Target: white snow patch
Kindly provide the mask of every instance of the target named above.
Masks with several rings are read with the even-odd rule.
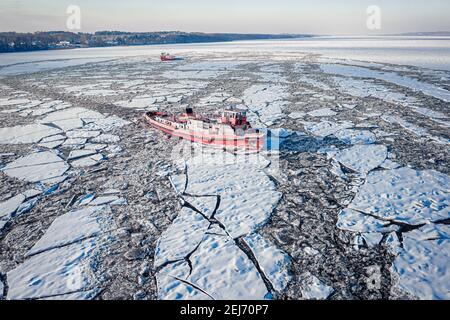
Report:
[[[177,217],[165,232],[161,236],[158,242],[155,253],[155,267],[160,266],[167,262],[181,260],[196,248],[202,240],[206,231],[209,226],[209,222],[198,213],[188,208],[183,207]]]
[[[367,173],[381,165],[387,157],[387,150],[386,146],[382,145],[355,145],[350,148],[342,150],[333,158],[339,162],[346,167],[360,173],[366,174]]]
[[[383,72],[366,68],[353,66],[347,66],[336,64],[322,64],[320,66],[323,72],[331,74],[336,74],[350,77],[371,78],[386,81],[401,86],[406,87],[414,91],[419,91],[426,95],[428,95],[437,98],[446,102],[450,102],[450,92],[444,89],[428,83],[422,82],[416,79],[400,75],[393,73]]]
[[[450,300],[450,270],[449,266],[450,256],[450,240],[435,240],[423,241],[407,237],[403,241],[403,249],[396,258],[393,264],[391,271],[394,275],[394,282],[397,287],[407,292],[417,298],[427,300]]]
[[[107,215],[111,212],[108,206],[93,206],[91,207],[86,207],[79,210],[67,213],[55,219],[46,232],[36,244],[28,251],[27,255],[29,256],[84,240],[90,238],[97,236],[104,232],[110,230],[101,215]]]
[[[97,245],[95,239],[92,239],[47,251],[33,256],[27,259],[21,264],[7,273],[9,289],[7,298],[11,300],[30,299],[34,299],[66,294],[74,292],[86,290],[95,285],[94,280],[90,277],[89,265]]]
[[[301,289],[302,297],[308,300],[323,300],[328,298],[334,291],[333,287],[328,286],[322,282],[316,277],[308,272],[302,275],[302,280]]]
[[[347,144],[352,144],[350,145],[359,144],[371,144],[376,142],[376,136],[371,132],[366,130],[344,129],[338,131],[334,133],[334,136],[343,142]]]
[[[39,142],[43,138],[57,134],[61,132],[59,129],[45,125],[39,124],[30,124],[30,125],[10,127],[4,128],[0,128],[0,144],[10,144],[35,143]]]
[[[415,225],[421,224],[444,219],[448,219],[450,210],[450,200],[448,194],[449,192],[450,178],[446,175],[433,170],[418,171],[405,167],[397,169],[371,172],[367,177],[366,181],[359,189],[349,208],[379,217],[384,220],[392,220]]]
[[[12,177],[32,182],[39,182],[48,183],[51,179],[60,177],[69,169],[69,165],[62,159],[54,153],[49,151],[38,152],[18,159],[6,165],[2,170],[6,174]]]
[[[243,239],[252,251],[262,271],[271,283],[274,289],[280,292],[285,289],[291,277],[288,270],[290,262],[288,255],[276,247],[257,233],[250,234]]]

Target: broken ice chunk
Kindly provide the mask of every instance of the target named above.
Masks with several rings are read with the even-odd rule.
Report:
[[[70,244],[99,235],[104,232],[109,231],[112,227],[105,223],[107,220],[101,217],[107,216],[110,212],[110,208],[107,206],[92,206],[69,212],[55,219],[44,235],[42,237],[27,253],[28,256],[32,255]]]
[[[336,122],[324,121],[322,121],[318,123],[313,123],[309,122],[304,124],[305,129],[312,134],[316,136],[322,137],[326,137],[335,133],[343,129],[349,128],[353,127],[353,123],[346,121],[338,123]]]
[[[187,178],[185,174],[181,174],[179,175],[173,175],[169,177],[169,179],[173,187],[178,194],[184,193],[186,185],[186,180]]]
[[[176,261],[184,258],[192,252],[200,244],[209,225],[209,221],[205,219],[198,213],[188,208],[183,207],[177,217],[165,232],[161,236],[158,242],[155,253],[155,267],[160,266],[169,261]]]
[[[217,204],[218,200],[217,196],[183,196],[184,200],[194,207],[194,208],[200,212],[208,218],[211,218],[212,214],[213,214]]]
[[[450,299],[450,270],[448,262],[450,261],[450,240],[446,239],[442,240],[435,240],[423,241],[406,237],[403,241],[403,248],[393,263],[391,271],[394,276],[394,285],[406,292],[417,298],[427,300],[446,300]]]
[[[198,248],[191,257],[192,265],[192,272],[188,280],[201,288],[215,299],[253,299],[258,300],[265,299],[268,295],[267,289],[262,279],[257,270],[251,261],[228,236],[223,236],[206,234],[205,237]]]
[[[81,129],[77,130],[73,130],[66,132],[67,137],[70,138],[92,138],[96,137],[100,135],[100,131],[84,130]]]
[[[351,209],[347,208],[340,211],[338,217],[337,227],[340,229],[355,232],[369,233],[374,232],[384,232],[397,231],[399,227],[395,225],[391,225],[388,221],[384,221]]]
[[[181,261],[170,264],[162,269],[156,275],[158,291],[158,298],[162,300],[211,300],[212,298],[202,291],[193,287],[186,278],[189,276],[190,269],[188,263],[185,261]]]
[[[116,135],[110,134],[102,134],[92,139],[91,141],[95,143],[116,143],[120,141],[120,137]]]
[[[254,233],[244,238],[244,240],[252,251],[259,264],[261,269],[276,291],[280,292],[284,290],[290,280],[290,276],[288,271],[290,260],[287,254],[277,248],[258,234]]]
[[[9,164],[2,169],[4,173],[12,177],[32,182],[37,182],[59,177],[63,175],[69,168],[68,164],[55,154],[49,151],[38,152],[18,159]]]
[[[334,289],[320,281],[317,277],[308,272],[301,276],[301,289],[302,297],[309,300],[323,300],[328,298],[334,291]]]
[[[1,203],[0,204],[0,220],[8,220],[12,214],[14,214],[21,204],[25,201],[26,197],[22,194],[19,194]]]
[[[373,247],[378,245],[382,239],[383,238],[383,234],[379,233],[363,233],[362,236],[368,246],[369,247]]]
[[[88,270],[90,261],[93,257],[96,246],[96,239],[90,239],[90,240],[51,250],[33,256],[27,259],[21,264],[7,273],[8,284],[9,288],[7,298],[11,300],[26,299],[33,299],[42,298],[86,290],[96,284],[90,276],[90,272]]]
[[[418,225],[432,221],[448,219],[450,210],[450,200],[448,196],[448,187],[450,184],[450,179],[447,175],[431,170],[418,171],[405,167],[397,169],[371,172],[367,177],[366,181],[359,189],[349,208],[369,214],[373,216],[377,216],[384,220],[392,220],[413,225]]]
[[[385,243],[387,247],[389,253],[396,256],[401,250],[401,244],[396,232],[391,232],[387,237],[385,241]]]
[[[338,114],[329,108],[321,108],[323,109],[319,109],[309,112],[308,111],[308,115],[312,117],[325,117],[334,116]]]
[[[75,168],[83,168],[97,165],[98,164],[104,159],[103,155],[99,154],[95,154],[93,155],[77,159],[71,162],[71,165]]]
[[[49,126],[41,124],[30,124],[32,125],[19,126],[7,128],[0,128],[0,144],[8,144],[35,143],[39,142],[43,138],[57,134],[61,132],[59,129]]]
[[[376,142],[376,137],[372,132],[365,130],[345,129],[337,131],[334,135],[334,136],[343,142],[347,144],[371,144]]]
[[[334,159],[339,162],[346,167],[360,173],[367,173],[372,170],[376,168],[384,162],[387,156],[387,150],[386,146],[382,145],[356,145],[350,148],[342,150],[336,155]]]

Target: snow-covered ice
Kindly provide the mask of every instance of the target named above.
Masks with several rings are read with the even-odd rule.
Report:
[[[379,217],[384,220],[392,220],[409,224],[416,225],[449,218],[450,206],[449,191],[450,179],[447,175],[431,170],[426,170],[422,171],[404,167],[398,169],[378,171],[371,172],[367,177],[366,181],[359,189],[349,208]]]
[[[392,83],[401,86],[406,87],[414,91],[419,91],[425,94],[442,100],[446,102],[450,102],[450,91],[447,90],[428,83],[422,82],[416,79],[399,75],[395,73],[378,71],[362,67],[354,66],[347,66],[336,64],[323,64],[320,66],[324,73],[343,75],[342,76],[377,79]]]
[[[265,275],[271,283],[275,290],[282,292],[286,287],[290,280],[289,269],[290,259],[287,254],[276,247],[257,233],[254,233],[245,237],[244,240],[254,254],[261,268]]]
[[[409,237],[406,237],[403,242],[403,247],[393,264],[392,269],[394,276],[394,285],[417,298],[429,300],[432,299],[446,300],[450,299],[450,270],[448,262],[450,258],[450,240],[446,239],[440,240],[433,240],[423,241]]]
[[[302,280],[301,289],[302,297],[309,300],[323,300],[328,298],[334,291],[333,287],[328,286],[322,282],[315,276],[308,272],[302,275]]]
[[[387,157],[387,148],[383,145],[375,145],[356,145],[338,152],[334,158],[335,160],[339,162],[346,167],[357,172],[365,174],[376,168],[382,164]]]
[[[0,144],[9,144],[32,143],[36,143],[47,137],[58,134],[62,131],[59,129],[45,125],[41,124],[30,124],[30,125],[10,127],[11,128],[0,128]]]
[[[6,165],[2,170],[6,174],[12,177],[32,182],[36,182],[51,183],[53,178],[61,177],[69,168],[68,164],[56,154],[50,151],[44,151],[31,154],[27,156],[18,159]]]

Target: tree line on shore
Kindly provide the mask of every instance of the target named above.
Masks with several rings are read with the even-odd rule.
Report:
[[[90,47],[122,46],[162,44],[190,43],[213,42],[219,42],[243,40],[281,39],[290,38],[307,37],[310,35],[278,34],[246,34],[181,32],[175,31],[153,32],[132,32],[110,31],[103,31],[92,33],[77,33],[62,31],[50,31],[48,32],[20,33],[12,32],[4,32],[0,33],[0,52],[16,52],[40,50],[62,49]]]

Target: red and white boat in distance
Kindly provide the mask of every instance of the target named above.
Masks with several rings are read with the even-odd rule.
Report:
[[[160,57],[161,61],[173,61],[178,59],[175,56],[171,55],[168,53],[162,52],[164,53],[161,53]]]
[[[208,117],[194,113],[192,108],[187,108],[185,113],[177,115],[173,115],[158,111],[152,112],[147,112],[144,117],[146,122],[156,129],[164,132],[172,136],[209,146],[222,149],[236,153],[256,153],[262,150],[264,146],[265,134],[257,129],[253,129],[247,120],[245,110],[233,108],[223,110],[220,115]]]

